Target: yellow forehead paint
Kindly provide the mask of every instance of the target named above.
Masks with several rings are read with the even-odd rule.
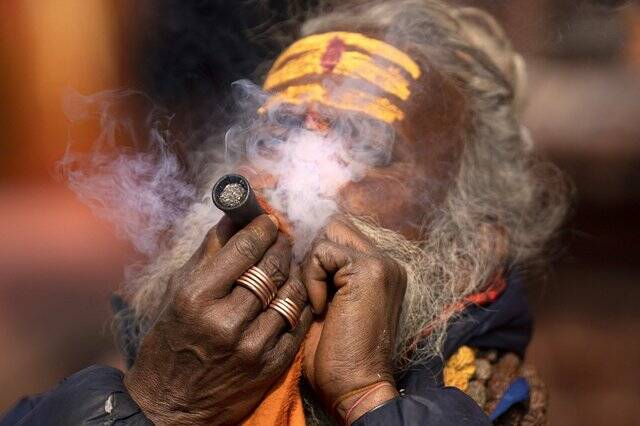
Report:
[[[406,101],[410,97],[409,81],[403,76],[398,68],[393,66],[383,67],[372,62],[370,57],[360,52],[354,51],[343,53],[341,59],[332,70],[330,74],[362,79],[378,87],[384,91],[392,94]],[[321,64],[322,53],[318,51],[311,54],[293,59],[288,62],[282,67],[268,76],[264,85],[264,90],[272,90],[276,87],[301,77],[313,74],[323,74],[325,69]]]
[[[264,111],[275,104],[286,102],[298,105],[307,102],[315,102],[331,107],[365,113],[377,119],[390,123],[404,119],[404,114],[393,100],[397,98],[403,101],[408,100],[411,94],[410,85],[411,79],[416,80],[421,76],[421,70],[412,58],[398,49],[384,42],[357,33],[341,32],[331,32],[306,37],[291,45],[275,62],[264,83],[264,90],[274,91],[274,95],[260,110]],[[367,85],[346,83],[330,89],[319,83],[309,83],[327,75],[335,75],[365,82]],[[295,82],[307,77],[309,81]]]
[[[388,123],[392,123],[404,119],[404,112],[385,98],[381,98],[358,90],[343,88],[328,96],[326,90],[320,83],[308,84],[288,87],[283,91],[272,97],[260,108],[259,112],[264,112],[268,110],[273,106],[283,102],[298,105],[308,102],[317,102],[326,106],[345,110],[363,113]]]
[[[358,33],[342,32],[329,32],[321,34],[311,35],[297,41],[284,51],[274,64],[272,69],[276,70],[285,62],[293,56],[319,50],[324,51],[330,42],[336,38],[342,40],[345,45],[354,47],[364,51],[371,55],[377,55],[404,68],[414,79],[418,79],[421,73],[420,69],[416,63],[406,54],[398,49],[382,41],[368,37]]]

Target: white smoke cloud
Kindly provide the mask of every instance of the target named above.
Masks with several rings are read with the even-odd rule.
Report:
[[[98,118],[101,130],[97,139],[88,152],[77,152],[72,149],[72,141],[59,165],[71,188],[83,202],[90,206],[95,214],[112,222],[120,235],[130,240],[136,250],[150,258],[162,249],[163,237],[183,215],[195,196],[195,188],[187,182],[184,169],[171,147],[166,115],[158,109],[141,93],[127,90],[101,92],[87,97],[71,91],[65,98],[64,109],[72,124],[72,135],[75,124]],[[144,110],[140,123],[136,123],[131,103],[136,103],[139,110]]]
[[[294,255],[299,260],[304,256],[312,241],[331,215],[339,211],[338,193],[347,183],[360,181],[369,167],[386,165],[390,162],[394,141],[394,130],[384,123],[342,112],[316,111],[316,117],[328,126],[326,131],[309,130],[304,122],[308,117],[306,108],[280,104],[261,115],[257,111],[270,95],[249,81],[239,81],[234,84],[233,94],[240,111],[237,123],[227,131],[224,145],[215,137],[205,139],[197,151],[190,155],[189,169],[198,171],[203,176],[217,176],[242,164],[267,173],[274,178],[275,186],[261,190],[267,201],[291,223],[294,243]],[[175,151],[169,127],[170,117],[139,92],[122,90],[102,92],[87,97],[73,92],[65,99],[65,110],[72,124],[95,118],[99,119],[102,131],[89,152],[79,153],[69,149],[60,164],[72,190],[100,216],[114,223],[119,234],[130,240],[136,250],[150,258],[159,253],[172,232],[180,232],[180,222],[189,210],[211,188],[199,188],[194,176],[188,176]],[[199,185],[210,184],[210,179],[198,179]],[[208,229],[201,229],[203,237]]]
[[[390,160],[394,139],[394,132],[390,127],[380,122],[359,117],[355,119],[348,114],[325,116],[319,115],[319,119],[330,124],[326,132],[305,128],[306,110],[284,104],[276,106],[263,115],[255,114],[267,95],[256,86],[246,81],[235,82],[243,107],[248,109],[246,120],[230,129],[226,135],[227,158],[231,161],[243,160],[258,171],[266,172],[274,178],[275,186],[262,191],[271,206],[286,216],[293,228],[294,256],[299,259],[303,257],[317,233],[327,222],[330,216],[339,211],[338,191],[347,184],[361,180],[368,167],[387,164]]]

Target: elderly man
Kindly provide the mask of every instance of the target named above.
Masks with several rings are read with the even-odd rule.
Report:
[[[5,418],[3,424],[73,424],[77,423],[154,424],[408,424],[543,424],[544,397],[539,380],[520,363],[531,335],[531,319],[518,270],[536,259],[566,212],[562,180],[554,169],[537,161],[518,118],[524,84],[524,66],[493,19],[474,9],[454,8],[434,0],[350,3],[306,22],[299,39],[280,55],[265,78],[263,91],[247,83],[237,83],[245,113],[227,133],[224,153],[216,143],[205,143],[185,156],[197,194],[163,237],[162,250],[128,282],[117,330],[132,366],[125,374],[108,367],[91,367],[72,376],[48,393],[21,401]],[[209,189],[221,174],[232,169],[247,176],[267,212],[243,226],[213,212]]]

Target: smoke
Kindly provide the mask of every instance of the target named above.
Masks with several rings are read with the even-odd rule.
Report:
[[[339,211],[339,192],[347,184],[360,181],[370,166],[389,164],[394,140],[394,132],[389,126],[377,121],[351,117],[345,113],[338,114],[315,110],[311,112],[286,104],[271,106],[268,111],[256,113],[268,95],[247,80],[234,83],[236,96],[245,113],[246,119],[232,127],[226,134],[225,142],[228,161],[250,167],[256,173],[269,175],[272,185],[261,191],[272,207],[285,216],[291,226],[294,239],[293,255],[299,260],[303,257],[317,233],[327,222],[330,216]]]
[[[130,90],[106,91],[87,96],[71,91],[64,100],[64,109],[71,123],[71,139],[69,147],[59,165],[71,188],[83,202],[89,205],[95,214],[113,223],[119,235],[129,240],[137,251],[150,259],[181,238],[181,224],[194,205],[209,201],[197,196],[208,192],[208,185],[221,174],[241,165],[259,174],[267,174],[274,184],[260,189],[262,194],[275,210],[285,217],[291,226],[296,260],[301,260],[314,238],[332,215],[339,211],[339,192],[347,184],[360,181],[369,167],[390,164],[395,132],[390,126],[375,120],[327,111],[314,111],[311,115],[305,109],[287,104],[274,105],[266,112],[257,112],[269,96],[253,83],[243,80],[233,84],[233,95],[239,110],[237,121],[226,133],[224,147],[212,138],[198,151],[190,153],[189,169],[197,171],[201,177],[189,175],[176,152],[178,145],[170,130],[171,116],[141,92]],[[91,148],[84,152],[76,150],[74,129],[98,119],[100,131]],[[208,229],[201,229],[202,237]]]
[[[121,292],[130,307],[116,314],[117,334],[123,348],[135,348],[160,310],[165,297],[170,276],[190,258],[221,214],[213,205],[210,194],[213,183],[223,174],[243,166],[271,176],[273,183],[259,190],[267,200],[291,225],[295,259],[301,260],[315,237],[331,215],[340,210],[339,196],[341,189],[350,183],[359,181],[370,167],[390,164],[395,131],[384,123],[344,113],[317,111],[310,115],[304,108],[283,104],[274,106],[264,113],[257,112],[270,95],[248,81],[240,81],[233,84],[234,100],[238,107],[236,123],[224,135],[218,134],[221,124],[212,121],[205,135],[199,128],[179,139],[171,132],[172,117],[143,94],[132,90],[107,91],[88,96],[71,93],[65,99],[65,111],[71,123],[71,143],[59,165],[71,188],[99,216],[112,222],[121,236],[127,238],[145,259],[128,267]],[[76,139],[85,124],[98,120],[99,130],[89,150],[81,151],[81,141]],[[177,154],[182,146],[190,147],[183,156]]]
[[[87,153],[73,150],[74,142],[72,138],[63,158],[59,161],[59,166],[70,187],[84,203],[88,204],[95,214],[112,222],[115,226],[118,234],[130,240],[136,250],[149,257],[156,255],[162,249],[164,237],[182,216],[195,197],[196,190],[187,180],[184,168],[173,150],[169,128],[170,118],[165,112],[155,107],[149,99],[139,92],[127,90],[101,92],[86,97],[76,92],[69,92],[64,100],[64,110],[71,123],[71,137],[74,138],[74,130],[95,119],[99,120],[99,135]],[[143,112],[140,120],[135,117],[135,110]]]

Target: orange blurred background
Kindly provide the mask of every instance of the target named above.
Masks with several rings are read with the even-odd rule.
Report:
[[[0,283],[0,381],[0,410],[4,411],[20,395],[45,390],[69,373],[91,363],[102,362],[119,365],[108,329],[110,291],[119,285],[129,249],[114,237],[111,227],[92,216],[56,176],[55,165],[64,152],[67,142],[68,123],[61,108],[63,92],[72,87],[84,94],[119,86],[116,17],[110,2],[98,0],[79,0],[47,1],[0,2],[0,61],[0,95],[3,100],[0,115]]]
[[[640,228],[637,224],[640,208],[640,8],[635,2],[596,7],[588,1],[473,0],[465,2],[487,8],[497,16],[530,66],[530,101],[525,117],[538,147],[574,179],[578,193],[564,240],[565,248],[544,279],[530,284],[538,323],[530,355],[551,388],[551,425],[638,424],[634,415],[640,402],[640,312],[635,301],[640,300]],[[130,47],[132,20],[133,3],[102,0],[24,0],[0,3],[0,147],[0,384],[0,412],[9,407],[18,397],[48,389],[65,376],[96,362],[123,367],[109,332],[109,294],[122,283],[124,266],[132,254],[131,248],[116,238],[110,225],[94,217],[58,179],[55,165],[68,143],[68,123],[62,111],[62,95],[70,87],[84,94],[130,85],[136,72],[126,58],[143,53]],[[133,25],[142,34],[148,28]]]

